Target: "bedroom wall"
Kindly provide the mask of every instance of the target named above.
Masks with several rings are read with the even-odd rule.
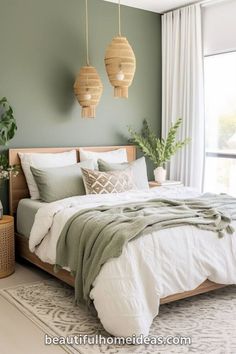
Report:
[[[135,129],[140,129],[144,118],[148,119],[156,132],[160,133],[161,111],[161,20],[160,15],[150,12],[122,6],[122,32],[129,40],[135,52],[137,61],[137,70],[133,84],[129,91],[129,100],[117,100],[113,98],[113,90],[108,81],[105,71],[103,59],[106,47],[111,40],[117,33],[117,5],[99,0],[89,0],[90,50],[91,64],[95,66],[100,74],[104,87],[104,92],[97,110],[96,120],[82,120],[80,114],[80,107],[73,96],[73,85],[77,71],[85,62],[85,38],[84,0],[0,0],[0,97],[6,95],[14,109],[18,130],[14,139],[9,143],[9,147],[73,146],[126,144],[128,139],[127,126],[132,125]]]

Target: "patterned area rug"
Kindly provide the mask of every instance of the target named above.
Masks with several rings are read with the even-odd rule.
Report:
[[[183,300],[161,306],[159,314],[154,321],[150,333],[151,336],[190,336],[192,340],[191,345],[127,345],[123,346],[115,345],[82,345],[73,347],[70,345],[62,346],[65,351],[69,353],[92,354],[107,353],[105,354],[128,354],[189,353],[204,354],[208,353],[221,354],[236,354],[236,286],[229,286],[229,287]],[[74,306],[73,289],[62,283],[56,280],[32,283],[2,290],[0,294],[19,309],[23,313],[28,317],[50,336],[73,336],[88,335],[93,336],[96,334],[104,336],[108,335],[104,330],[98,319],[94,317],[81,307]]]

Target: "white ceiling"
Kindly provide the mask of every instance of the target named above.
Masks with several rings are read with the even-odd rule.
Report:
[[[121,0],[121,4],[126,5],[132,7],[143,9],[159,13],[162,13],[169,10],[195,2],[197,1],[195,0]],[[118,0],[104,0],[111,2],[118,3]]]

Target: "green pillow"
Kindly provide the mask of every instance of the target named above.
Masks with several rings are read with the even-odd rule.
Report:
[[[142,157],[138,159],[131,162],[117,163],[109,163],[101,159],[97,160],[99,171],[106,172],[108,172],[118,170],[124,170],[129,167],[131,170],[133,176],[133,180],[137,188],[141,190],[145,189],[149,189],[148,179],[147,175],[147,171],[146,162],[144,157]]]
[[[80,163],[72,165],[66,166],[61,167],[51,168],[38,169],[31,166],[31,170],[39,190],[40,199],[45,202],[51,202],[69,197],[86,194],[85,190],[82,176],[81,167],[92,169],[94,168],[93,160],[87,160]]]

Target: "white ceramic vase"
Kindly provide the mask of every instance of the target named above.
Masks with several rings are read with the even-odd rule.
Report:
[[[159,183],[163,183],[166,179],[166,170],[162,167],[157,167],[154,171],[154,173],[155,181]]]

